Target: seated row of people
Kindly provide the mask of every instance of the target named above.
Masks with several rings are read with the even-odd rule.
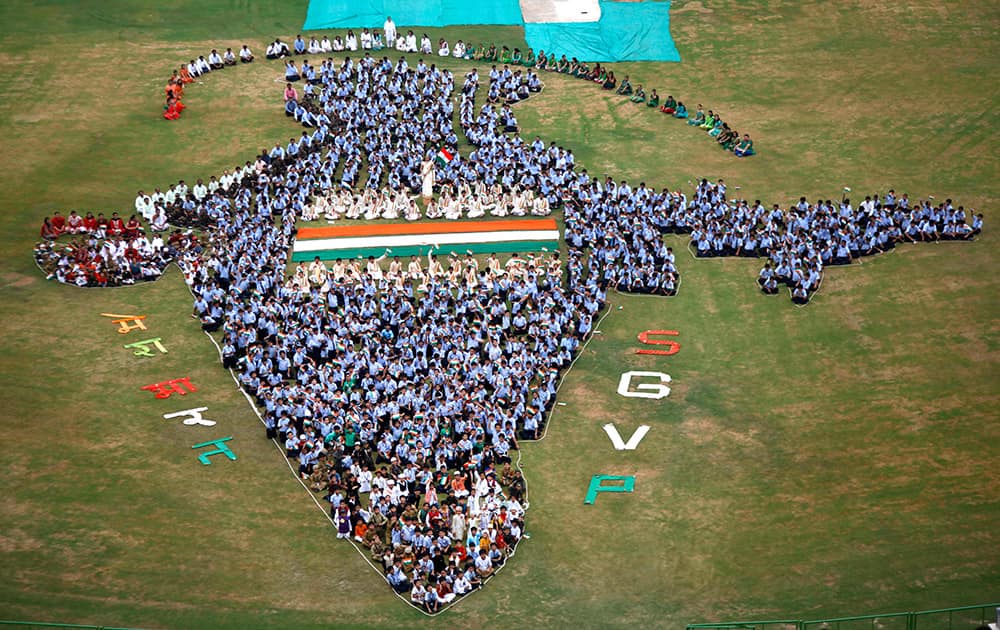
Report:
[[[722,120],[721,116],[709,109],[707,114],[700,103],[695,113],[690,114],[685,104],[670,95],[662,101],[655,88],[647,92],[641,83],[634,87],[628,75],[619,84],[613,72],[598,64],[584,77],[599,84],[605,89],[615,91],[615,93],[628,98],[631,102],[644,105],[677,119],[687,120],[688,125],[705,130],[709,136],[714,139],[721,148],[732,153],[738,157],[748,157],[754,155],[753,142],[748,133],[740,136],[739,132],[731,128]]]
[[[558,252],[550,253],[548,259],[528,252],[524,258],[515,252],[504,264],[494,252],[485,260],[485,268],[481,268],[479,261],[468,251],[462,259],[456,251],[450,251],[447,259],[437,254],[443,250],[431,246],[426,258],[426,268],[422,258],[413,254],[407,263],[394,254],[385,269],[383,263],[393,251],[388,249],[379,257],[369,256],[367,260],[355,259],[336,259],[329,268],[317,257],[311,264],[300,263],[284,283],[286,288],[307,295],[316,290],[325,295],[339,285],[373,282],[377,288],[384,290],[390,287],[405,289],[405,283],[411,283],[414,290],[425,292],[429,283],[439,284],[445,282],[468,289],[475,289],[502,278],[509,282],[531,281],[544,276],[547,282],[557,283],[561,277],[562,264]],[[522,327],[514,322],[514,330]]]
[[[113,212],[110,218],[105,217],[103,213],[99,213],[96,217],[91,212],[87,212],[85,216],[81,216],[74,210],[64,217],[59,211],[55,211],[51,217],[44,217],[41,229],[41,236],[44,240],[53,241],[64,235],[91,235],[98,239],[123,237],[129,239],[136,238],[146,230],[135,215],[131,215],[127,221],[121,218],[117,212]]]
[[[687,121],[688,125],[704,130],[724,148],[738,157],[748,157],[756,154],[749,134],[745,134],[740,138],[739,133],[731,129],[728,124],[724,122],[719,114],[711,110],[706,113],[702,105],[698,104],[696,111]]]
[[[386,41],[381,32],[364,28],[357,34],[352,30],[348,30],[345,35],[335,34],[331,40],[327,34],[318,39],[314,36],[307,42],[301,35],[297,35],[290,46],[277,37],[268,47],[266,54],[268,59],[281,59],[294,55],[315,55],[335,52],[378,51],[388,48],[407,53],[417,53],[462,59],[475,59],[479,53],[476,47],[460,39],[452,45],[448,40],[441,38],[435,44],[425,32],[419,39],[412,30]]]
[[[237,62],[237,55],[228,47],[224,53],[220,54],[217,49],[212,49],[208,56],[201,55],[196,59],[192,59],[186,64],[182,64],[178,70],[174,70],[166,85],[166,102],[163,108],[163,117],[168,120],[177,120],[186,107],[182,100],[185,85],[192,83],[197,78],[216,70],[221,70],[228,66],[235,66]],[[251,63],[255,57],[245,43],[239,52],[239,61],[243,63]]]
[[[114,236],[98,232],[82,234],[65,244],[46,240],[36,246],[34,252],[36,262],[49,279],[81,287],[103,287],[128,285],[157,279],[171,262],[178,262],[187,275],[199,265],[203,247],[197,236],[177,230],[166,239],[157,234],[149,238],[139,232]]]
[[[362,220],[373,220],[377,219],[417,221],[423,218],[453,220],[482,218],[488,214],[495,217],[549,216],[552,209],[546,196],[537,196],[534,190],[519,185],[509,188],[499,183],[490,186],[478,181],[474,186],[463,182],[457,186],[447,183],[441,184],[439,197],[428,201],[424,209],[419,206],[415,197],[411,197],[403,191],[386,191],[367,188],[359,195],[347,188],[316,195],[312,203],[304,208],[300,219],[307,221],[325,219],[331,222],[343,219]]]

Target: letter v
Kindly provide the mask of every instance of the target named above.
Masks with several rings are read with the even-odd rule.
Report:
[[[640,425],[635,431],[627,443],[623,441],[617,429],[613,423],[608,423],[602,427],[607,434],[616,450],[635,450],[646,434],[649,431],[650,427],[646,425]]]

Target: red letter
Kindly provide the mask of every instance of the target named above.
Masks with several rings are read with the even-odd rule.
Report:
[[[649,335],[660,335],[677,336],[680,332],[673,330],[646,330],[638,334],[638,340],[642,343],[648,345],[665,345],[670,346],[670,350],[663,350],[641,349],[636,351],[637,354],[643,354],[662,355],[667,356],[675,354],[680,351],[680,344],[672,340],[658,339],[649,339]]]

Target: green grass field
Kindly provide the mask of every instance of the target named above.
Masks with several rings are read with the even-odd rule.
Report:
[[[235,0],[153,2],[36,0],[0,3],[0,122],[4,175],[0,180],[0,441],[4,488],[0,498],[0,618],[176,628],[316,627],[683,627],[684,623],[739,618],[809,618],[942,607],[1000,600],[1000,297],[1000,251],[996,219],[999,133],[989,116],[1000,97],[1000,5],[982,0],[673,2],[672,26],[682,64],[618,64],[615,73],[719,111],[735,128],[753,134],[760,156],[737,161],[691,128],[570,79],[546,76],[546,91],[517,109],[524,134],[566,144],[589,171],[690,191],[688,179],[722,177],[747,198],[787,204],[802,195],[834,197],[847,185],[857,194],[895,189],[914,197],[950,197],[987,214],[986,233],[974,243],[911,246],[827,274],[822,289],[807,309],[756,292],[757,262],[734,259],[695,261],[672,236],[684,285],[675,299],[616,296],[601,329],[566,379],[546,439],[522,448],[531,501],[528,541],[490,586],[431,621],[400,602],[352,548],[336,540],[327,521],[290,473],[190,314],[191,300],[176,267],[154,285],[85,291],[45,281],[30,257],[42,217],[54,210],[129,210],[136,191],[217,173],[298,132],[280,112],[280,66],[255,62],[188,88],[183,120],[171,125],[159,118],[162,86],[174,65],[211,49],[248,43],[261,56],[268,39],[295,37],[308,3]],[[170,353],[145,361],[132,358],[102,312],[141,312]],[[662,402],[622,398],[615,392],[622,371],[668,371],[674,392]],[[636,333],[657,327],[680,330],[681,353],[671,357],[635,356]],[[582,504],[588,480],[595,473],[636,475],[634,494],[601,495],[593,507]],[[231,435],[239,461],[200,466],[190,447],[203,438]],[[524,42],[518,27],[429,29],[432,38]],[[140,386],[187,374],[201,390],[182,400],[156,401]],[[161,413],[207,405],[220,430],[205,434],[161,419]],[[640,423],[653,427],[637,450],[617,453],[600,427],[612,420],[626,439]]]

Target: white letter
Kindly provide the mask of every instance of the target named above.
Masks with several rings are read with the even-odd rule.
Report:
[[[602,427],[611,440],[613,445],[616,450],[635,450],[650,428],[648,425],[640,425],[633,434],[628,442],[624,443],[618,431],[613,423],[608,423]]]
[[[621,396],[630,397],[658,399],[664,398],[670,395],[670,389],[666,384],[671,382],[671,377],[665,373],[646,371],[630,371],[622,374],[617,391]],[[658,377],[661,382],[654,384],[640,384],[635,387],[635,391],[630,391],[631,381],[634,376],[649,377]]]

